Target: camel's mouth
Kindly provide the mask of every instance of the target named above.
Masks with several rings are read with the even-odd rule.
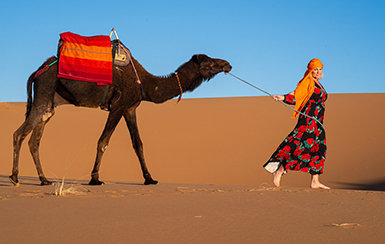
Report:
[[[215,68],[217,68],[217,72],[222,72],[222,71],[226,73],[230,72],[232,68],[232,67],[226,60],[220,59],[216,59],[215,61],[217,67]]]
[[[230,72],[232,68],[232,67],[229,62],[228,62],[225,60],[219,59],[218,62],[219,66],[223,69],[221,71],[225,72],[226,73]]]
[[[223,67],[223,71],[226,73],[230,72],[232,68],[232,66],[228,63]]]

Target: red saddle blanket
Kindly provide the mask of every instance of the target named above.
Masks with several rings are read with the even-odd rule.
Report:
[[[112,56],[111,41],[109,36],[99,36],[85,37],[70,32],[60,33],[62,44],[59,48],[59,61],[58,78],[62,78],[82,81],[95,82],[99,85],[108,85],[112,84]]]

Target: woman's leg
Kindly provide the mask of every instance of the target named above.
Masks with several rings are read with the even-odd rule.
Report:
[[[273,183],[276,187],[280,187],[280,183],[281,179],[282,176],[285,171],[283,166],[281,163],[279,167],[276,171],[272,173],[273,175]]]
[[[322,184],[319,180],[319,174],[315,174],[311,176],[311,188],[316,189],[331,189],[331,188]]]

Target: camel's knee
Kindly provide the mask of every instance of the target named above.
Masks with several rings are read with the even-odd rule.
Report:
[[[28,133],[26,133],[20,128],[14,132],[13,137],[13,141],[14,145],[18,145],[19,144],[24,140]]]
[[[13,133],[13,142],[16,143],[19,141],[20,141],[21,137],[21,133],[17,130]]]
[[[100,152],[104,153],[106,150],[108,146],[108,143],[104,142],[99,142],[98,145],[97,150]]]
[[[47,111],[42,115],[41,120],[44,122],[48,121],[54,114],[54,110],[49,110]]]

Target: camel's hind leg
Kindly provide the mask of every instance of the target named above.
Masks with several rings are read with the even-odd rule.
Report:
[[[42,137],[45,126],[53,115],[54,115],[54,110],[45,113],[42,117],[42,119],[38,124],[33,130],[31,137],[28,144],[29,144],[30,151],[34,161],[39,178],[41,182],[41,185],[50,185],[53,183],[49,181],[48,181],[43,172],[40,161],[39,152],[40,141]]]
[[[19,181],[18,180],[18,172],[19,174],[18,166],[19,162],[20,150],[22,143],[28,134],[33,130],[35,131],[35,128],[42,122],[44,113],[39,112],[36,108],[32,108],[31,112],[21,126],[14,132],[13,137],[13,164],[12,175],[9,177],[11,182],[15,185],[17,185]],[[35,135],[34,137],[36,137],[36,132]]]
[[[14,132],[13,137],[13,164],[12,175],[9,177],[11,182],[15,185],[19,184],[18,183],[18,174],[19,172],[18,167],[20,151],[21,145],[25,138],[32,130],[35,125],[34,126],[33,120],[32,122],[29,116],[18,129]]]

